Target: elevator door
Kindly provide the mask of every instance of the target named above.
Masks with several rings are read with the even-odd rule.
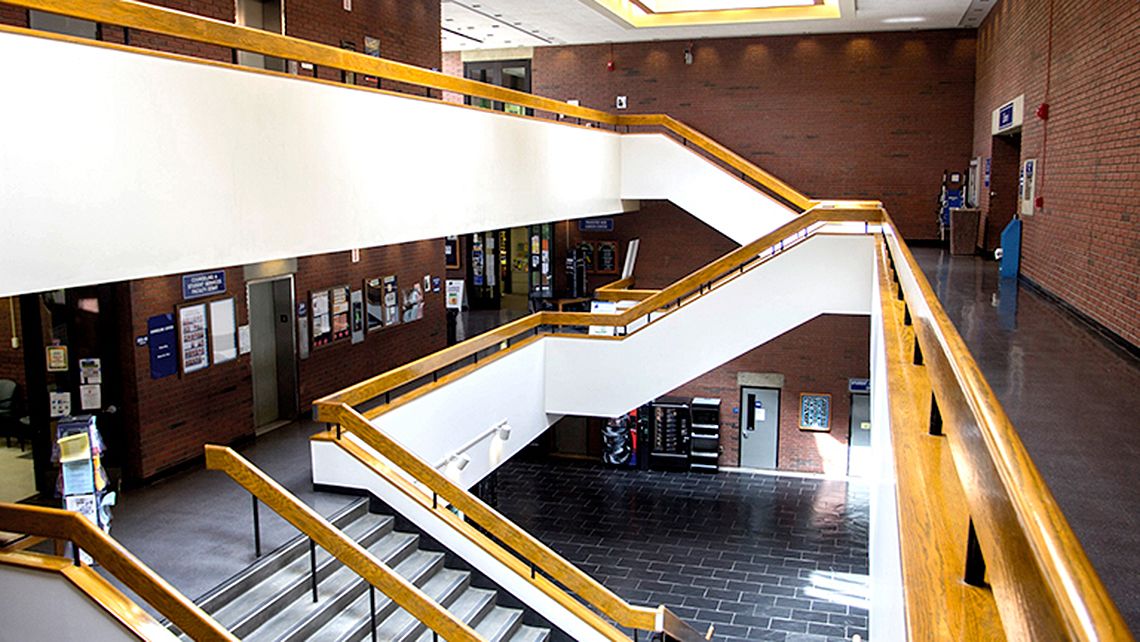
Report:
[[[264,431],[276,427],[280,422],[292,420],[297,414],[297,399],[292,276],[249,283],[248,290],[255,427]]]
[[[870,407],[869,394],[852,394],[851,401],[850,430],[848,472],[849,476],[862,477],[868,474],[871,464],[871,438]]]
[[[745,468],[774,469],[777,465],[779,414],[779,389],[742,387],[740,465]]]

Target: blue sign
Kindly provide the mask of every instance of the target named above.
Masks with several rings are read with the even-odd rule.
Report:
[[[608,218],[592,218],[580,219],[578,222],[579,232],[613,232],[614,228],[614,219]]]
[[[1012,102],[1005,105],[999,108],[998,125],[998,130],[1000,131],[1009,127],[1013,124],[1014,114],[1014,103]]]
[[[991,157],[987,157],[985,160],[984,179],[984,184],[987,189],[990,185],[991,173]]]
[[[176,342],[174,314],[167,313],[150,317],[147,322],[147,339],[146,343],[149,347],[151,377],[156,380],[177,373]]]
[[[860,378],[856,379],[849,379],[849,393],[862,394],[870,392],[870,380],[865,378]]]
[[[188,300],[224,293],[226,289],[225,270],[219,270],[208,272],[182,275],[182,291],[183,299]]]

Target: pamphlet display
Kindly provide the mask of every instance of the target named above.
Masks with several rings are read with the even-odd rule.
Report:
[[[362,290],[352,290],[350,299],[351,317],[352,343],[355,344],[363,342],[365,337],[364,302]]]
[[[214,365],[236,360],[238,353],[234,298],[228,298],[209,302],[210,340]]]
[[[77,512],[108,533],[111,519],[110,508],[115,502],[115,493],[107,491],[109,481],[101,462],[106,449],[96,425],[96,418],[92,415],[61,418],[56,427],[56,438],[52,454],[52,461],[61,467],[56,487],[65,509]],[[89,565],[93,560],[79,550],[79,558]]]
[[[204,369],[210,365],[210,359],[207,336],[208,332],[207,307],[205,303],[180,307],[178,311],[179,342],[181,347],[182,363],[182,370],[185,375]]]
[[[331,289],[330,294],[331,299],[330,308],[331,319],[332,341],[337,341],[351,337],[351,329],[349,315],[350,290],[348,286],[339,286]]]
[[[310,296],[312,327],[312,346],[317,347],[329,344],[332,340],[332,327],[329,291],[325,290],[311,292]]]

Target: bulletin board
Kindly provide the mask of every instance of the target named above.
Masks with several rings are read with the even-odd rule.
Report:
[[[831,405],[831,395],[824,393],[800,393],[800,415],[799,426],[800,430],[825,432],[830,431]]]
[[[332,337],[332,341],[336,341],[351,338],[350,309],[350,287],[345,285],[335,287],[330,290],[330,310]]]
[[[205,369],[210,365],[210,359],[208,339],[209,327],[206,303],[178,306],[178,328],[182,370],[183,374],[188,374]]]
[[[310,292],[311,329],[312,345],[318,347],[326,345],[332,342],[332,326],[329,290],[319,290]]]
[[[215,365],[235,360],[238,354],[235,306],[233,297],[209,302],[209,316],[208,323],[210,331],[210,341],[212,358]]]
[[[458,236],[447,236],[444,241],[445,255],[445,268],[450,269],[461,269],[460,246]]]
[[[614,241],[600,241],[596,243],[595,258],[595,272],[602,274],[617,274],[619,269],[618,262],[618,244]]]

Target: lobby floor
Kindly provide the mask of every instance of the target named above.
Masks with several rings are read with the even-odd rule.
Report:
[[[849,639],[856,633],[867,639],[868,561],[868,492],[862,483],[770,475],[721,472],[715,475],[618,469],[597,464],[512,461],[500,468],[496,486],[500,511],[631,603],[653,607],[664,603],[702,632],[714,623],[717,641],[771,640],[817,642]]]
[[[1004,408],[1095,567],[1133,631],[1140,632],[1140,468],[1140,366],[1135,359],[1109,345],[1065,311],[1014,279],[1000,280],[996,263],[975,257],[953,257],[941,249],[917,248],[913,253]]]

